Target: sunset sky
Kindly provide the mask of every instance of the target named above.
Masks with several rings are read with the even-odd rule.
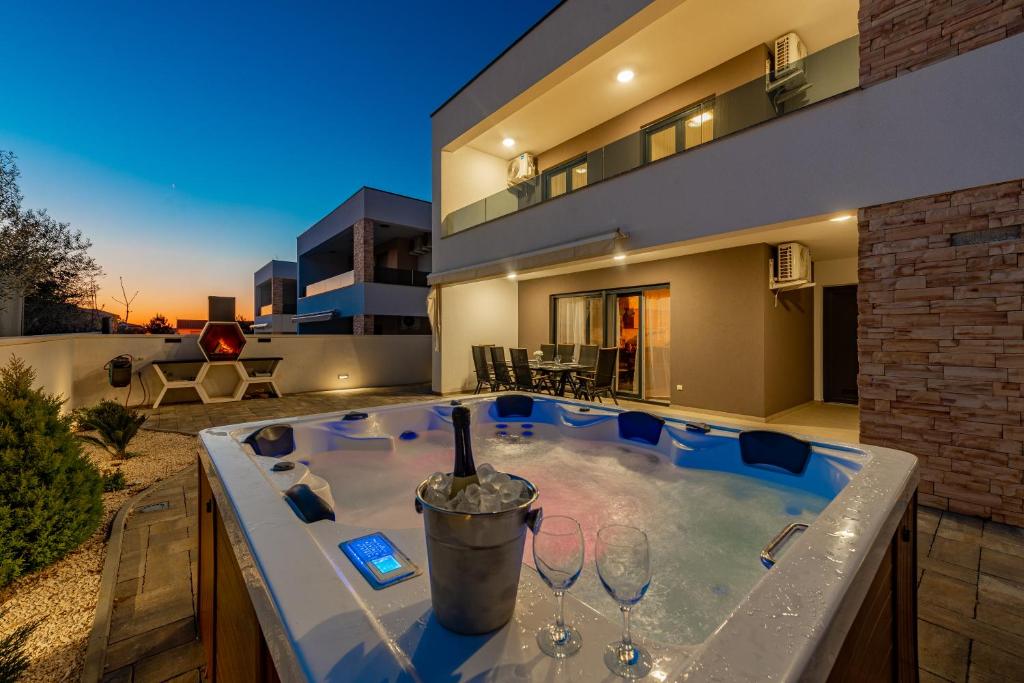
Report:
[[[355,3],[341,0],[317,2],[67,2],[5,3],[0,58],[5,67],[0,120],[0,147],[17,153],[25,208],[42,208],[84,232],[94,243],[92,253],[105,270],[99,304],[124,315],[112,296],[120,296],[118,277],[122,275],[130,294],[138,290],[130,321],[143,323],[158,311],[170,318],[206,318],[206,296],[212,294],[238,297],[237,312],[252,317],[252,272],[271,259],[295,259],[295,237],[363,185],[430,199],[429,113],[556,4],[555,0],[462,0]]]

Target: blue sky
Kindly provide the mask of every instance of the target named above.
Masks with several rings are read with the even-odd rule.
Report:
[[[159,310],[171,317],[205,317],[206,294],[237,295],[239,312],[251,312],[251,272],[272,258],[294,259],[294,237],[361,186],[368,185],[430,199],[430,113],[555,4],[557,0],[400,2],[79,2],[5,2],[0,61],[6,67],[0,107],[0,147],[18,154],[26,207],[42,207],[86,233],[106,274],[100,299],[111,311],[119,274],[131,289],[141,289],[131,320],[138,321]]]

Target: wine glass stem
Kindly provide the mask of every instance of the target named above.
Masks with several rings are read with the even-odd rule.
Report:
[[[565,638],[566,632],[564,618],[564,591],[556,590],[555,594],[557,601],[556,626],[558,630],[559,638],[561,640]]]
[[[623,615],[623,624],[622,647],[627,652],[631,652],[633,648],[630,630],[630,612],[631,606],[620,606],[620,609]]]

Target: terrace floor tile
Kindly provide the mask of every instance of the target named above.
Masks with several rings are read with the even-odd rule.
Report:
[[[977,571],[981,547],[977,542],[971,543],[953,540],[942,536],[937,536],[929,552],[929,557],[944,562],[966,568],[973,571]]]
[[[968,657],[970,649],[970,640],[963,635],[919,619],[918,628],[920,668],[949,681],[963,683],[967,681]]]

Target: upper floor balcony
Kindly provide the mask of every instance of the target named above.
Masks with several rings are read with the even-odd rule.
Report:
[[[741,0],[727,4],[706,0],[656,0],[592,46],[589,55],[578,56],[492,116],[480,122],[440,149],[440,235],[445,237],[568,195],[606,180],[653,165],[719,139],[788,114],[859,86],[859,43],[856,0]]]

